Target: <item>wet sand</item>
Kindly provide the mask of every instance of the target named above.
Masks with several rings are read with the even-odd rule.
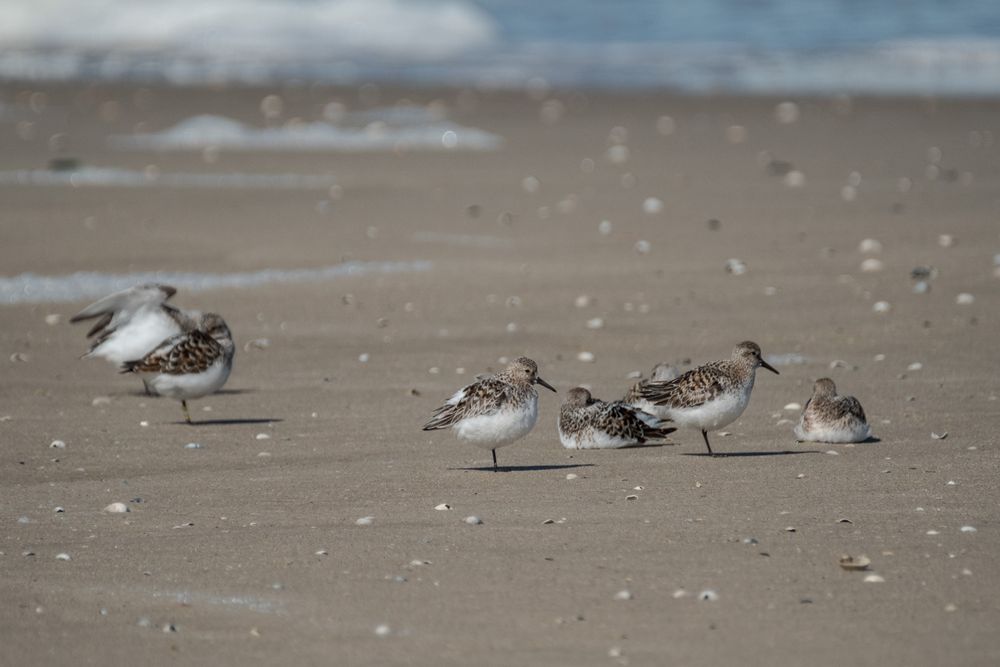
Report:
[[[0,170],[43,167],[52,156],[50,136],[68,132],[67,154],[89,165],[184,171],[333,174],[343,188],[339,200],[318,191],[3,186],[0,255],[4,275],[163,270],[213,272],[313,268],[349,261],[430,261],[429,271],[341,278],[328,282],[177,293],[177,305],[222,312],[237,338],[236,368],[224,392],[191,404],[199,425],[183,425],[176,401],[144,397],[139,383],[98,361],[81,360],[85,329],[66,322],[86,302],[1,305],[0,460],[0,654],[5,664],[320,664],[381,665],[832,664],[989,665],[1000,660],[998,467],[1000,281],[994,275],[1000,193],[1000,102],[800,98],[795,123],[775,120],[776,99],[678,98],[664,95],[553,93],[549,104],[517,94],[381,90],[379,101],[352,89],[202,90],[49,87],[44,109],[29,109],[31,85],[7,84],[0,93],[15,114],[0,119]],[[440,100],[453,121],[499,134],[506,144],[495,152],[307,153],[221,152],[211,164],[199,153],[124,152],[108,148],[107,135],[164,128],[195,114],[214,113],[260,124],[259,101],[272,92],[285,99],[282,117],[314,120],[332,99],[349,107]],[[761,371],[747,412],[712,443],[726,458],[705,458],[699,433],[679,430],[668,446],[574,453],[561,448],[554,424],[563,392],[585,382],[599,398],[615,398],[657,361],[700,363],[726,357],[745,338],[784,358],[780,377]],[[490,473],[489,453],[419,428],[436,406],[473,377],[519,354],[532,357],[561,395],[541,392],[539,425],[525,440],[498,452],[505,473]],[[813,380],[824,375],[864,403],[878,441],[854,445],[796,444],[786,404],[808,400]],[[868,555],[881,584],[837,567],[841,554]],[[914,294],[910,271],[921,264],[938,269],[927,294]],[[627,146],[627,160],[615,164],[607,152],[615,141]],[[866,237],[883,244],[877,256],[858,251]],[[129,505],[127,515],[101,512],[112,501]],[[746,263],[742,276],[725,271],[730,257]],[[657,132],[663,114],[673,119],[673,134]],[[868,257],[882,261],[882,271],[860,271]],[[660,213],[643,211],[649,197],[663,201]]]

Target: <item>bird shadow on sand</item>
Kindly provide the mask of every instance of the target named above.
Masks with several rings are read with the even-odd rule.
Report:
[[[734,452],[717,452],[713,454],[703,452],[683,453],[684,456],[711,458],[735,458],[766,457],[809,454],[818,454],[823,453],[817,450],[800,450],[798,451],[786,450],[780,451],[756,451]]]
[[[242,419],[236,418],[234,419],[207,419],[194,421],[190,423],[183,421],[175,421],[174,424],[198,427],[203,426],[245,425],[262,424],[279,423],[285,420],[277,418],[254,418]]]
[[[525,472],[555,470],[569,469],[587,467],[594,467],[595,464],[585,463],[579,464],[562,464],[540,465],[512,466],[500,466],[496,472]],[[476,471],[495,472],[491,464],[487,466],[448,468],[448,470],[455,471]]]
[[[215,392],[211,395],[238,395],[256,393],[258,390],[254,388],[245,388],[241,389],[222,389]],[[149,394],[142,390],[133,390],[122,393],[124,395],[145,398],[163,398],[155,394]]]

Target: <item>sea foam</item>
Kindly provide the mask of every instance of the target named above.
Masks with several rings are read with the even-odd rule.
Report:
[[[52,276],[24,273],[11,277],[0,277],[0,304],[45,303],[69,302],[93,299],[142,283],[162,283],[187,291],[199,291],[229,288],[249,288],[269,284],[288,284],[318,282],[377,274],[390,274],[428,271],[433,267],[430,261],[415,261],[351,262],[310,269],[265,269],[247,272],[215,273],[156,271],[125,273],[120,274],[82,271],[71,274]]]

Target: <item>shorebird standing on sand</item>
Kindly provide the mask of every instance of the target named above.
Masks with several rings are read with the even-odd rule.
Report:
[[[73,323],[99,318],[95,325],[88,331],[87,337],[93,339],[90,348],[83,358],[101,357],[119,368],[126,362],[143,357],[170,337],[198,328],[201,313],[184,311],[166,302],[177,292],[172,286],[151,283],[140,285],[111,294],[91,304],[69,319]],[[153,393],[148,384],[146,388],[148,394]]]
[[[652,404],[651,412],[665,421],[673,421],[679,425],[699,429],[702,434],[709,454],[714,456],[708,438],[708,432],[720,429],[735,421],[747,407],[754,384],[756,369],[761,366],[777,374],[777,370],[762,359],[760,347],[755,342],[745,341],[736,346],[730,360],[717,361],[696,368],[671,381],[663,382],[651,382],[641,389],[641,396]]]
[[[231,373],[235,347],[230,330],[221,316],[213,313],[206,313],[200,317],[198,328],[169,338],[139,359],[123,362],[121,373],[140,373],[145,383],[155,394],[180,400],[187,424],[193,423],[187,408],[187,400],[199,398],[215,392],[222,388]]]
[[[528,434],[536,423],[538,395],[533,385],[539,384],[555,392],[555,388],[537,376],[537,363],[525,357],[520,357],[495,374],[481,377],[471,384],[457,391],[446,403],[436,410],[433,416],[423,427],[424,431],[453,428],[458,437],[480,447],[491,450],[493,459],[493,470],[498,471],[496,449],[510,444]]]
[[[837,394],[835,383],[829,378],[821,378],[815,382],[813,394],[805,406],[799,421],[794,430],[797,440],[802,441],[833,443],[849,443],[862,442],[871,436],[871,430],[860,402],[852,396],[842,396]]]
[[[593,398],[588,390],[582,387],[576,387],[568,392],[566,401],[562,405],[558,422],[560,441],[566,449],[612,449],[644,444],[648,439],[662,439],[677,429],[672,427],[665,427],[663,422],[655,416],[643,412],[621,401],[605,402]]]

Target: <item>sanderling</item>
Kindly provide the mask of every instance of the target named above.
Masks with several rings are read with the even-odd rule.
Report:
[[[700,429],[709,453],[714,455],[710,446],[707,433],[721,428],[735,421],[743,412],[748,404],[754,384],[756,369],[761,366],[777,374],[777,370],[762,359],[760,347],[755,342],[745,341],[736,346],[730,360],[713,362],[696,368],[671,381],[665,382],[651,382],[642,388],[641,395],[652,404],[650,412],[663,420],[672,421],[680,425]]]
[[[453,427],[457,436],[478,446],[492,451],[493,469],[497,471],[496,449],[510,444],[529,433],[536,423],[538,395],[533,385],[537,383],[555,392],[555,388],[537,376],[537,364],[531,359],[520,357],[511,362],[506,368],[492,375],[478,377],[476,381],[457,391],[446,403],[436,410],[433,416],[422,428],[426,431]]]
[[[198,328],[170,337],[140,359],[124,362],[121,372],[143,374],[149,388],[156,394],[180,400],[186,421],[192,423],[186,401],[208,395],[217,391],[226,383],[231,371],[235,348],[230,330],[220,315],[207,313],[201,316]]]
[[[852,396],[838,395],[833,380],[829,378],[821,378],[815,382],[812,396],[806,404],[799,421],[794,430],[796,438],[800,441],[832,443],[848,443],[861,442],[871,437],[871,430],[860,402]]]
[[[605,402],[593,398],[588,390],[581,386],[568,391],[566,400],[561,407],[558,423],[560,441],[566,449],[611,449],[643,444],[649,439],[662,439],[677,429],[666,426],[659,418],[636,409],[621,401]]]
[[[655,407],[645,399],[641,395],[642,388],[651,382],[667,382],[680,376],[680,370],[674,366],[666,362],[662,362],[655,365],[652,370],[649,378],[643,378],[633,385],[626,393],[622,400],[626,404],[648,413],[652,413]]]
[[[157,284],[144,284],[111,294],[86,307],[70,319],[71,323],[100,318],[87,334],[92,340],[90,348],[83,358],[102,357],[118,368],[125,362],[141,358],[171,337],[197,328],[201,315],[196,312],[185,312],[166,302],[176,293],[176,289],[170,286]],[[147,384],[147,393],[152,393]]]

